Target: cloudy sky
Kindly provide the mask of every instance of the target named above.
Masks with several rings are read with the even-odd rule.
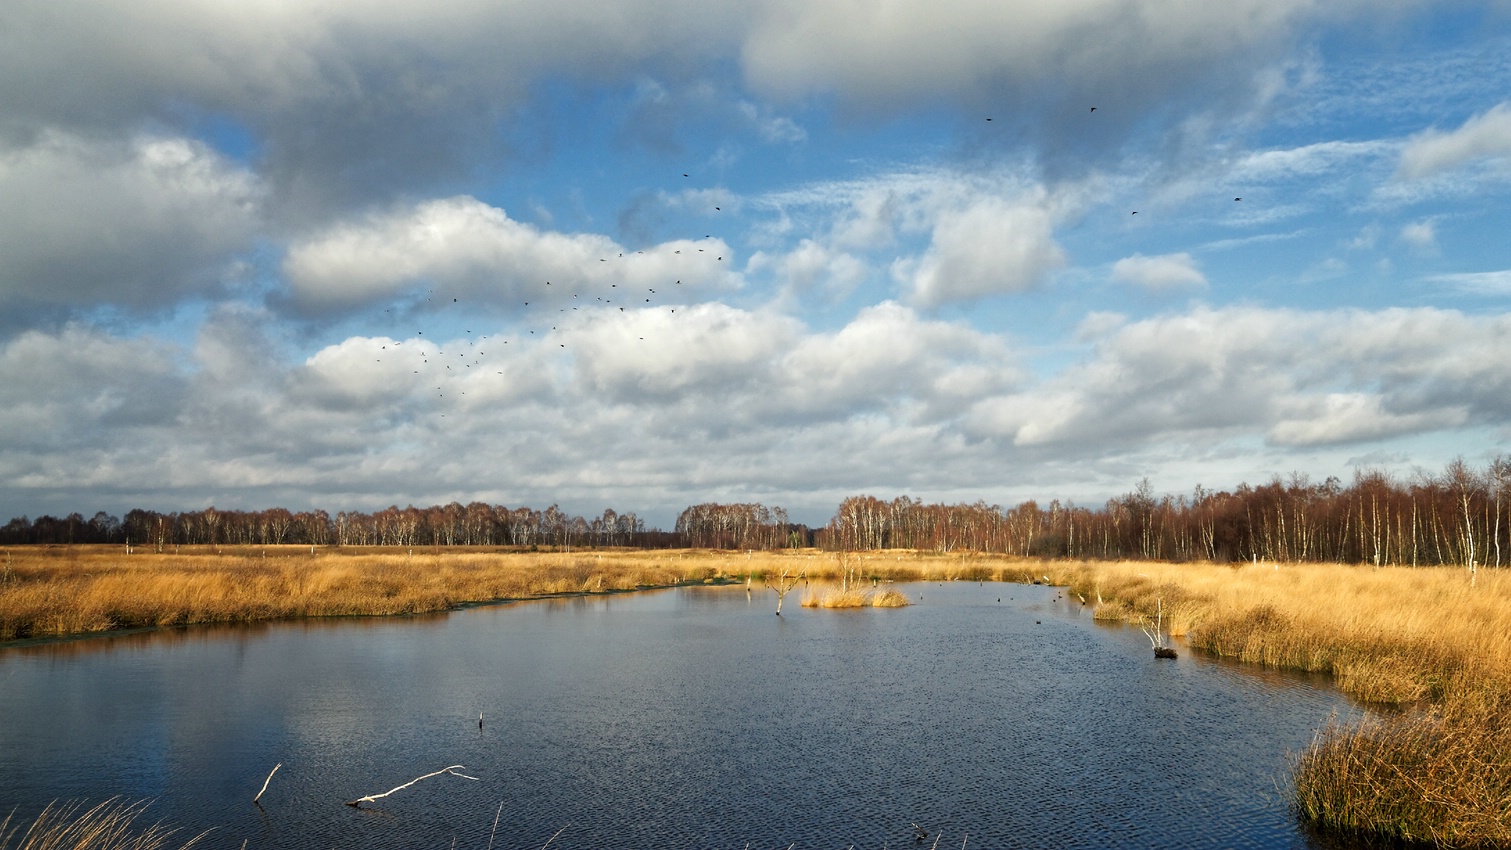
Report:
[[[610,506],[667,527],[692,502],[764,501],[817,525],[851,494],[1013,504],[1029,497],[1098,505],[1147,477],[1157,493],[1229,487],[1295,471],[1347,480],[1362,466],[1408,476],[1511,450],[1511,3],[1504,0],[444,0],[8,0],[0,5],[0,516],[152,509],[370,509],[474,500],[596,514]]]

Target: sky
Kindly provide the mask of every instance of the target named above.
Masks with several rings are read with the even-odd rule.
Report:
[[[688,504],[761,501],[817,526],[850,494],[1009,505],[1028,499],[1097,506],[1147,480],[1157,494],[1383,470],[1402,480],[1511,451],[1511,3],[1504,0],[614,0],[7,0],[0,4],[0,516],[215,508],[363,510],[477,501],[596,515],[608,506],[668,529]]]

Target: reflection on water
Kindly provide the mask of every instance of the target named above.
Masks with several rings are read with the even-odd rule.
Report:
[[[1051,587],[955,583],[900,586],[916,604],[897,610],[824,611],[787,605],[778,619],[771,593],[709,588],[553,600],[474,609],[442,617],[324,621],[177,631],[0,651],[0,808],[26,817],[53,799],[153,798],[149,814],[193,833],[215,826],[208,847],[486,848],[538,848],[565,826],[554,845],[564,848],[913,847],[912,821],[945,836],[939,846],[1004,847],[1308,847],[1285,808],[1285,762],[1332,713],[1354,711],[1338,693],[1301,677],[1190,657],[1156,663],[1138,630],[1092,625],[1088,611],[1056,601]],[[341,804],[455,763],[482,781],[436,776],[359,811]],[[277,762],[283,764],[257,808],[249,803]]]

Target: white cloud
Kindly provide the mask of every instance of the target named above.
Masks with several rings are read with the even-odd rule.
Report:
[[[939,212],[928,251],[916,261],[906,260],[894,265],[894,274],[903,284],[911,302],[926,307],[970,301],[993,295],[1023,292],[1036,286],[1048,273],[1064,265],[1064,253],[1054,241],[1050,214],[1042,205],[1028,201],[1010,203],[995,197],[976,198],[964,207]]]
[[[1400,239],[1419,252],[1432,253],[1437,249],[1435,221],[1429,219],[1421,221],[1409,223],[1403,226],[1400,232]]]
[[[1187,252],[1148,257],[1138,254],[1117,261],[1112,268],[1113,280],[1132,284],[1154,293],[1165,293],[1185,289],[1198,289],[1207,287],[1207,279],[1196,267],[1194,260]]]
[[[120,144],[49,132],[27,146],[0,150],[0,304],[40,307],[92,307],[102,303],[139,308],[165,307],[188,295],[218,290],[236,253],[249,248],[261,220],[262,186],[254,176],[192,139],[141,136]]]
[[[1504,102],[1483,113],[1473,116],[1457,129],[1445,132],[1434,128],[1413,136],[1402,151],[1398,174],[1407,179],[1420,179],[1430,177],[1480,159],[1511,156],[1511,103]]]
[[[1115,325],[1097,341],[1089,359],[1024,392],[982,400],[966,424],[970,432],[1024,446],[1075,446],[1142,444],[1196,438],[1212,441],[1262,433],[1275,445],[1313,445],[1378,439],[1476,423],[1505,423],[1511,416],[1511,376],[1498,364],[1511,361],[1511,316],[1476,317],[1434,309],[1314,312],[1238,308],[1203,310]]]
[[[30,469],[55,468],[78,450],[81,458],[95,457],[113,445],[123,452],[148,451],[154,441],[140,442],[143,432],[171,425],[179,412],[184,381],[178,373],[173,349],[150,340],[115,338],[84,327],[69,326],[56,333],[26,332],[0,346],[0,442],[6,455],[40,452],[38,457],[23,464]]]
[[[316,310],[386,300],[427,287],[435,290],[426,296],[445,303],[470,298],[470,309],[517,311],[528,300],[566,301],[573,295],[604,297],[614,295],[614,286],[655,287],[682,280],[688,293],[700,285],[727,288],[737,285],[731,249],[720,239],[674,241],[632,252],[603,235],[553,233],[510,219],[504,211],[465,195],[372,215],[356,222],[338,225],[291,245],[283,267],[296,303]]]
[[[946,6],[897,0],[876,3],[779,1],[764,4],[743,50],[746,72],[757,86],[772,93],[793,94],[832,90],[867,99],[926,97],[983,87],[990,80],[1061,80],[1076,84],[1161,72],[1181,63],[1230,57],[1282,35],[1314,12],[1313,2],[1250,0],[1216,5],[1096,0],[1050,3],[963,3]]]
[[[1309,446],[1361,442],[1460,426],[1467,420],[1467,410],[1461,406],[1398,414],[1385,409],[1385,400],[1379,395],[1356,392],[1335,393],[1295,400],[1270,429],[1267,436],[1272,443],[1285,446]]]
[[[1511,270],[1503,270],[1488,272],[1447,274],[1429,276],[1426,280],[1465,294],[1498,297],[1511,295]]]
[[[740,112],[755,129],[764,142],[771,144],[796,144],[807,140],[807,132],[790,118],[771,114],[754,103],[742,102],[739,106]]]
[[[870,271],[865,261],[849,253],[832,249],[810,238],[804,238],[794,249],[782,254],[767,254],[761,251],[752,257],[748,267],[751,273],[772,272],[779,289],[778,302],[816,294],[831,302],[848,296]]]

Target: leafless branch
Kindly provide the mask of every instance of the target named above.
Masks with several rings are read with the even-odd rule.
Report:
[[[261,789],[253,800],[254,804],[258,803],[258,802],[270,783],[272,777],[281,767],[281,763],[277,763],[268,775]]]
[[[423,775],[383,793],[365,796],[345,803],[350,806],[359,807],[362,802],[372,802],[415,784],[422,780],[443,774],[449,774],[478,782],[478,778],[456,772],[461,769],[465,769],[463,765],[453,765],[437,771]]]

